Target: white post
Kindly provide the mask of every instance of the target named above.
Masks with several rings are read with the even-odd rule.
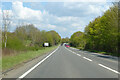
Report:
[[[5,49],[6,47],[6,41],[5,43]]]

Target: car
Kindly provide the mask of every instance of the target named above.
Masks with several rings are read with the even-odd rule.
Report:
[[[61,47],[63,44],[64,43],[61,43]]]
[[[71,47],[68,45],[66,45],[66,47]]]
[[[65,44],[66,47],[71,47],[69,45]]]

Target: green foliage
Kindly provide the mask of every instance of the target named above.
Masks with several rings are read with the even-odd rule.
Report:
[[[118,38],[120,35],[119,33],[118,35],[118,18],[119,20],[118,15],[118,6],[115,4],[112,8],[111,6],[109,10],[108,10],[100,17],[95,18],[95,19],[88,24],[85,28],[85,29],[84,33],[78,32],[75,33],[71,36],[70,41],[71,45],[78,48],[79,47],[83,49],[90,50],[95,52],[97,51],[101,52],[102,50],[103,54],[107,54],[107,53],[111,55],[119,55],[117,54],[118,52]]]
[[[70,41],[70,45],[76,47],[78,47],[80,49],[84,49],[86,41],[85,42],[84,33],[79,31],[75,33],[71,36]]]
[[[69,38],[67,36],[66,38],[62,38],[61,43],[69,43]]]
[[[17,27],[15,31],[13,32],[7,32],[7,45],[6,49],[3,48],[5,48],[5,44],[4,39],[5,41],[5,37],[4,34],[2,40],[3,38],[2,47],[4,50],[9,50],[8,49],[20,51],[21,50],[31,50],[36,51],[40,49],[42,49],[43,45],[43,43],[47,42],[51,44],[49,45],[52,46],[59,44],[61,40],[61,38],[57,32],[52,30],[53,31],[49,31],[47,32],[43,30],[44,31],[41,31],[35,27],[33,26],[35,25],[29,24],[30,25],[25,25]],[[10,52],[8,51],[3,51],[6,52]]]
[[[22,26],[17,28],[15,32],[16,32],[17,36],[19,36],[20,39],[25,40],[31,40],[31,46],[37,46],[41,47],[44,45],[42,44],[46,42],[50,43],[50,46],[56,45],[60,42],[61,38],[57,32],[52,30],[53,31],[49,31],[47,32],[43,30],[44,31],[41,31],[34,27],[35,26],[31,24],[29,25]]]
[[[61,39],[60,35],[55,31],[53,29],[52,31],[48,31],[47,34],[51,35],[51,37],[53,41],[53,45],[56,45],[60,43]],[[49,39],[50,39],[50,38],[49,37]]]
[[[104,13],[105,14],[101,17],[96,18],[96,19],[89,23],[90,24],[86,26],[85,31],[87,42],[85,49],[89,49],[94,50],[103,51],[107,52],[116,53],[118,52],[118,14],[117,10],[118,12],[118,7],[115,5],[112,7]]]
[[[22,41],[23,40],[21,40],[13,33],[8,33],[7,42],[7,48],[18,50],[21,50],[26,47],[24,45]],[[3,43],[2,45],[3,49],[5,45]]]

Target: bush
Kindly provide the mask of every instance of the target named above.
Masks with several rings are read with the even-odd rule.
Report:
[[[7,41],[7,45],[6,43],[7,48],[15,50],[21,50],[22,48],[22,51],[25,47],[25,45],[24,45],[22,40],[21,40],[16,36],[12,33],[9,33],[8,36]],[[3,41],[2,46],[2,48],[5,48],[5,45]]]

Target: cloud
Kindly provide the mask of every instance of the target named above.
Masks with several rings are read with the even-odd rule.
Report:
[[[105,3],[86,3],[88,2],[82,3],[83,2],[77,3],[73,2],[71,3],[67,2],[61,3],[49,2],[44,5],[41,2],[40,5],[35,5],[37,3],[32,3],[30,4],[34,4],[34,9],[32,9],[32,7],[23,6],[24,3],[19,1],[16,1],[12,3],[12,8],[11,12],[14,18],[13,21],[13,26],[19,25],[19,23],[22,24],[20,23],[30,24],[34,24],[38,29],[43,30],[55,30],[63,37],[70,37],[72,33],[76,32],[77,31],[84,31],[84,28],[89,22],[90,21],[101,14],[103,14],[101,13],[109,8],[109,6],[108,5],[104,6],[103,5],[107,4]],[[39,8],[40,9],[35,9],[35,8]]]
[[[2,11],[0,7],[0,31],[2,27]],[[0,34],[0,36],[1,36],[1,35]]]
[[[41,11],[36,11],[26,7],[23,7],[23,3],[18,1],[14,2],[13,1],[12,8],[13,12],[17,19],[28,20],[42,20],[42,16],[41,18],[42,14]]]
[[[44,10],[45,11],[35,10],[25,7],[23,7],[23,3],[21,2],[15,1],[17,2],[13,2],[13,6],[12,7],[13,13],[16,19],[22,20],[28,22],[30,22],[34,24],[39,24],[37,25],[41,24],[45,26],[47,27],[45,28],[51,29],[55,29],[57,27],[56,24],[60,24],[57,26],[61,25],[66,24],[77,21],[79,18],[78,17],[66,16],[60,17],[53,15],[48,12]]]
[[[2,20],[2,11],[0,7],[0,20]]]
[[[0,14],[2,14],[2,11],[0,7]]]
[[[48,24],[47,27],[51,29],[55,29],[57,27],[54,25]]]
[[[89,15],[101,15],[99,14],[107,10],[108,9],[109,9],[110,4],[108,4],[105,2],[98,2],[100,3],[94,2],[86,2],[82,3],[84,2],[78,3],[80,2],[76,3],[78,2],[69,3],[71,2],[66,3],[68,2],[64,3],[64,7],[68,8],[70,10],[77,11],[81,11],[80,15],[81,13],[83,17],[84,14],[84,16]]]
[[[29,21],[33,20],[31,21],[36,20],[34,21],[38,20],[42,22],[43,20],[43,22],[47,22],[48,23],[52,21],[50,20],[54,20],[55,23],[57,19],[58,23],[59,22],[69,21],[77,19],[74,17],[60,17],[50,14],[48,14],[50,13],[44,10],[43,12],[39,10],[35,10],[25,7],[23,7],[23,3],[18,1],[15,2],[13,2],[13,6],[12,7],[13,13],[16,18],[16,19],[27,20],[31,20]]]

